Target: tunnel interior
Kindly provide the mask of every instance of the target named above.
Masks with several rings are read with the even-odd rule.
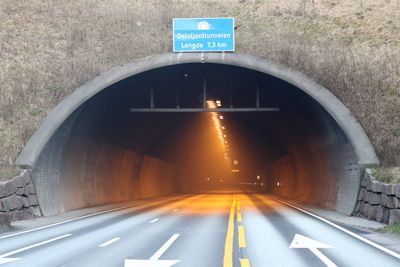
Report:
[[[273,76],[246,68],[222,64],[204,63],[190,63],[152,69],[124,79],[109,86],[85,102],[68,117],[52,136],[41,153],[32,173],[43,215],[51,215],[67,210],[104,204],[178,193],[190,193],[239,190],[274,194],[350,214],[354,207],[347,201],[359,189],[360,169],[355,151],[342,129],[328,112],[313,98],[289,83]],[[184,112],[189,108],[202,108],[205,104],[204,100],[221,105],[210,112]],[[137,112],[136,110],[149,107],[174,109],[174,112]],[[224,108],[249,108],[246,112],[219,112]],[[222,130],[223,141],[221,140],[212,117],[214,113]],[[278,109],[269,111],[249,110],[257,107]],[[207,93],[204,99],[204,87]]]

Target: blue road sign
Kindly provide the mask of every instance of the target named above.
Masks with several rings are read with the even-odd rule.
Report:
[[[234,38],[234,18],[177,18],[173,20],[173,52],[190,52],[213,51],[234,51],[235,47]]]

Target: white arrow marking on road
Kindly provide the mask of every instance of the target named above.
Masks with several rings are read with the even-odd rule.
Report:
[[[328,258],[322,253],[317,249],[324,248],[334,248],[331,246],[326,244],[312,239],[302,235],[296,234],[292,242],[289,247],[290,248],[306,248],[308,249],[318,257],[321,261],[325,263],[326,266],[331,267],[337,267],[337,265],[335,264]]]
[[[7,258],[7,257],[36,247],[61,239],[66,237],[71,236],[71,234],[68,234],[64,235],[54,238],[48,240],[35,244],[22,248],[16,250],[0,255],[0,264],[3,264],[14,261],[19,260],[19,258]]]
[[[344,228],[328,220],[323,218],[303,209],[286,202],[275,198],[270,196],[267,197],[270,198],[283,204],[293,208],[302,212],[327,224],[361,241],[394,257],[398,259],[400,259],[400,254],[393,251],[380,245],[369,240],[363,237]]]
[[[179,234],[175,234],[170,237],[170,239],[148,260],[136,260],[126,259],[124,265],[124,267],[169,267],[174,265],[180,261],[178,260],[159,260],[159,259],[162,255],[173,243],[179,236]]]

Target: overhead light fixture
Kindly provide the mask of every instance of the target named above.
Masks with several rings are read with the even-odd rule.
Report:
[[[221,101],[220,100],[216,100],[216,103],[217,107],[221,107],[222,105],[221,106]]]
[[[216,106],[215,102],[211,100],[207,100],[206,103],[207,103],[207,107],[211,109],[215,109],[216,107]]]

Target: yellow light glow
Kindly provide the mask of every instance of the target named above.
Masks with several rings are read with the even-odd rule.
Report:
[[[232,169],[232,173],[239,173],[241,171],[238,169]]]

